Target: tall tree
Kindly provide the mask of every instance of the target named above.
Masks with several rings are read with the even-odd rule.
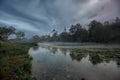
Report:
[[[100,37],[100,35],[102,28],[101,27],[103,26],[102,23],[99,22],[95,20],[94,20],[90,22],[88,32],[89,30],[89,39],[92,41],[96,41],[97,43]]]
[[[83,27],[79,24],[75,24],[77,25],[72,25],[69,31],[72,36],[73,41],[82,42],[87,40],[88,35],[88,31],[86,29],[82,28]]]
[[[56,32],[54,32],[51,38],[52,38],[52,41],[57,41],[58,39],[58,33]]]
[[[13,34],[15,34],[15,30],[17,30],[13,27],[11,26],[9,27],[0,27],[0,39],[3,41],[7,41],[9,36]]]
[[[70,34],[66,32],[63,32],[59,34],[59,40],[64,42],[68,42],[72,41],[71,36]]]

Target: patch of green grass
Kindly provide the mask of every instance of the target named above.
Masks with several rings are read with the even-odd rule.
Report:
[[[119,65],[120,61],[120,48],[90,48],[86,49],[88,48],[82,49],[84,48],[80,49],[74,48],[76,49],[70,49],[70,55],[73,60],[81,61],[82,58],[87,56],[88,54],[89,56],[90,61],[94,64],[97,64],[103,62],[107,62],[112,60],[116,61],[119,66],[120,64]]]
[[[5,42],[1,42],[0,45],[0,80],[36,80],[34,79],[36,78],[32,77],[31,72],[31,59],[33,59],[29,56],[28,51],[31,45],[32,44],[26,43],[21,43]]]

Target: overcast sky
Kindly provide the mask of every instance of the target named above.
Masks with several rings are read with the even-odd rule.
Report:
[[[74,24],[79,22],[80,23],[83,25],[88,24],[90,21],[95,19],[100,21],[104,21],[113,19],[117,16],[120,17],[120,0],[0,0],[0,24],[3,25],[5,24],[14,26],[17,30],[21,30],[25,32],[26,32],[27,35],[32,35],[36,34],[41,35],[49,33],[52,29],[56,29],[57,31],[61,31],[65,28],[63,27],[69,27],[69,25]]]

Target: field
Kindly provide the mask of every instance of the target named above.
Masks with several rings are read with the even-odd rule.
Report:
[[[5,42],[1,42],[0,45],[0,80],[35,80],[35,78],[31,76],[31,63],[32,57],[29,56],[28,51],[30,47],[30,44],[28,43],[19,43]]]

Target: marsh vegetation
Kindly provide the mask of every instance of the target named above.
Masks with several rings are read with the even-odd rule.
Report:
[[[119,46],[111,45],[112,47],[106,45],[106,46],[97,45],[95,46],[89,45],[85,45],[81,47],[80,45],[75,46],[75,45],[72,47],[65,44],[63,45],[65,46],[59,45],[55,45],[46,43],[45,46],[42,42],[38,47],[34,47],[29,50],[29,54],[33,57],[32,64],[32,71],[33,75],[37,78],[37,80],[74,80],[119,80],[120,78],[119,76],[120,72],[120,48]],[[97,46],[99,47],[96,47]]]
[[[0,45],[0,80],[35,80],[35,78],[31,76],[31,65],[32,65],[31,63],[32,57],[29,56],[28,51],[30,47],[30,44],[28,43],[23,43],[7,42],[1,42]]]

